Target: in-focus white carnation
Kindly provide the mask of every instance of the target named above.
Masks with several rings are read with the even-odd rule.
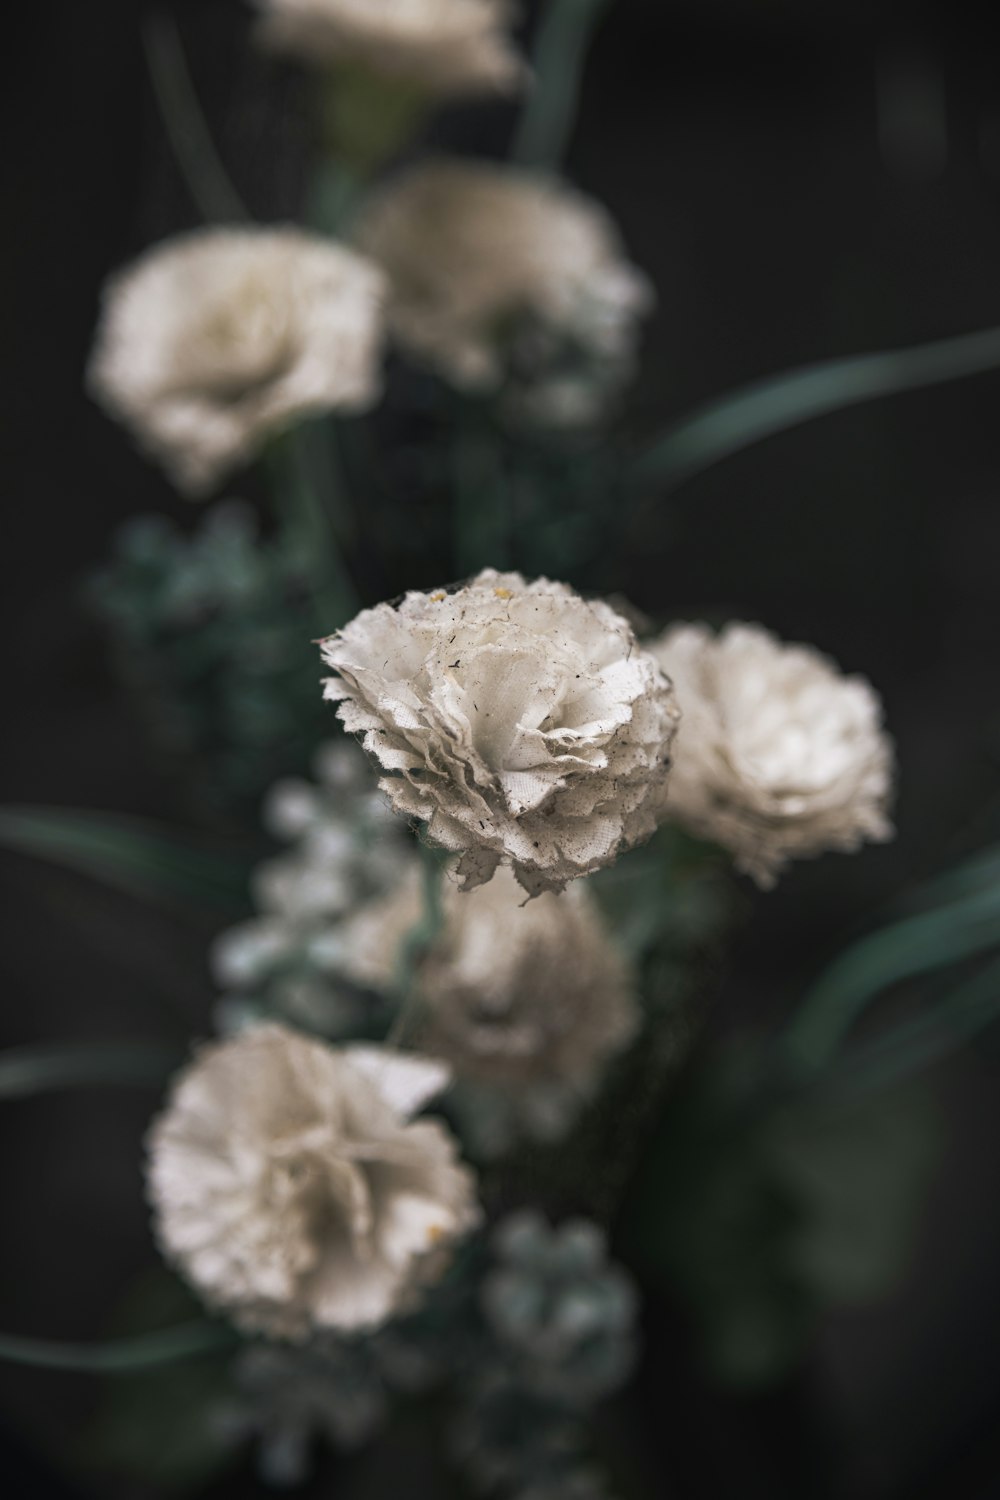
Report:
[[[506,32],[515,10],[508,0],[255,0],[262,17],[258,35],[265,45],[312,63],[351,66],[397,78],[434,96],[457,97],[509,91],[522,82],[527,72]]]
[[[595,1093],[609,1060],[636,1034],[639,1016],[628,964],[607,933],[599,910],[584,881],[559,894],[546,894],[528,904],[510,871],[501,869],[494,880],[466,895],[445,883],[442,929],[419,965],[417,1019],[413,1038],[422,1053],[445,1060],[456,1079],[452,1095],[471,1139],[484,1154],[496,1154],[524,1138],[552,1141],[565,1136],[586,1100]],[[379,988],[394,984],[400,942],[421,917],[421,896],[416,882],[406,881],[393,896],[371,905],[345,925],[347,960],[361,981]]]
[[[348,1330],[376,1326],[415,1301],[419,1288],[442,1274],[450,1245],[478,1222],[473,1174],[457,1161],[454,1139],[440,1123],[410,1118],[448,1082],[441,1063],[376,1047],[334,1048],[272,1023],[204,1048],[176,1082],[166,1108],[150,1132],[148,1182],[160,1247],[205,1298],[246,1330],[296,1341],[319,1329]]]
[[[632,371],[638,319],[653,302],[649,282],[627,259],[616,228],[602,207],[561,183],[496,164],[444,159],[420,164],[390,182],[363,208],[356,231],[357,244],[386,271],[390,285],[389,326],[402,345],[458,387],[489,390],[506,379],[548,417],[569,421],[585,419],[598,409],[609,387],[620,383]]]
[[[760,626],[733,623],[716,636],[704,625],[676,625],[647,646],[674,681],[682,716],[664,815],[732,851],[738,867],[767,888],[788,860],[832,850],[853,851],[865,840],[882,841],[893,835],[886,811],[892,788],[892,744],[883,729],[880,701],[868,682],[860,676],[845,677],[831,661],[810,647],[784,644]]]
[[[88,377],[90,391],[161,461],[180,488],[194,495],[210,489],[229,469],[250,457],[266,437],[301,416],[330,410],[363,411],[380,395],[384,286],[382,275],[354,251],[293,229],[210,229],[182,236],[155,247],[109,280]]]
[[[601,601],[586,601],[563,584],[488,569],[454,592],[408,593],[399,605],[379,604],[319,644],[335,675],[325,686],[347,731],[358,733],[385,773],[379,783],[398,813],[425,822],[431,843],[463,855],[457,869],[466,890],[491,878],[501,861],[509,864],[528,894],[562,889],[569,881],[610,863],[653,832],[669,766],[669,751],[679,714],[670,683],[621,617]]]

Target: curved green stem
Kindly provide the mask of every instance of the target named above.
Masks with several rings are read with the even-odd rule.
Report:
[[[542,170],[557,171],[563,159],[577,113],[583,68],[592,34],[608,0],[550,0],[539,25],[532,61],[535,79],[529,91],[511,148],[511,159],[522,165]]]
[[[789,428],[862,402],[1000,368],[1000,327],[901,350],[841,358],[807,366],[761,381],[705,406],[673,427],[634,462],[625,479],[632,485],[669,489],[693,477],[726,458]]]
[[[442,896],[442,883],[444,867],[449,857],[448,853],[420,844],[423,884],[423,909],[420,919],[406,934],[397,956],[394,988],[398,1005],[397,1015],[386,1038],[386,1046],[397,1046],[402,1042],[419,999],[419,989],[416,972],[420,962],[430,949],[441,931],[444,923]]]
[[[160,113],[179,167],[188,188],[203,217],[208,221],[248,221],[250,215],[232,184],[215,147],[210,130],[198,102],[175,21],[165,12],[151,14],[142,23],[142,38],[150,76]]]
[[[320,452],[319,442],[325,435],[304,424],[284,435],[274,446],[276,507],[289,549],[301,561],[308,579],[315,626],[321,637],[344,625],[359,609],[361,605],[341,552],[334,516],[338,517],[342,534],[350,523],[339,474],[334,468],[332,451]]]
[[[200,1321],[188,1323],[146,1335],[94,1344],[75,1344],[32,1339],[0,1333],[0,1359],[36,1367],[90,1373],[129,1373],[141,1371],[229,1346],[236,1342],[236,1334],[224,1325]]]

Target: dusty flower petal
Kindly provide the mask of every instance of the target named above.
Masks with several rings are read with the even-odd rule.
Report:
[[[268,435],[302,415],[330,410],[359,411],[372,406],[380,393],[383,281],[378,271],[353,251],[294,229],[210,229],[182,236],[155,247],[109,281],[88,378],[91,392],[164,465],[180,488],[195,495],[209,489],[231,468],[250,457]]]
[[[336,674],[325,686],[347,731],[362,734],[365,747],[386,772],[379,783],[397,812],[425,822],[431,843],[462,855],[458,869],[466,890],[490,879],[501,862],[509,863],[528,894],[561,889],[571,880],[612,862],[619,853],[647,839],[655,828],[678,712],[670,683],[647,653],[640,649],[628,624],[604,603],[585,601],[565,585],[487,570],[453,593],[408,593],[398,607],[383,604],[360,614],[341,631],[320,643],[324,659]]]
[[[442,98],[512,91],[524,80],[527,71],[506,32],[515,10],[506,0],[255,0],[262,17],[258,32],[263,45],[310,63],[354,66],[398,79]]]
[[[561,183],[492,163],[443,159],[419,164],[390,181],[364,208],[355,234],[358,245],[385,270],[390,286],[389,322],[399,343],[460,388],[491,388],[515,369],[550,410],[546,413],[570,421],[589,415],[585,383],[579,386],[558,362],[569,342],[594,361],[593,379],[620,384],[632,367],[638,321],[654,300],[649,282],[627,259],[615,226],[602,207]]]
[[[883,841],[893,834],[886,810],[892,793],[893,756],[891,742],[882,727],[881,703],[869,683],[861,676],[844,676],[830,660],[808,646],[785,645],[760,626],[733,623],[716,636],[704,625],[675,625],[647,647],[675,682],[682,713],[665,815],[733,851],[738,866],[766,888],[788,860],[832,850],[853,851],[865,840]]]
[[[207,1300],[227,1312],[240,1327],[277,1338],[300,1339],[319,1329],[350,1330],[377,1325],[412,1303],[421,1286],[441,1273],[446,1248],[478,1222],[473,1177],[457,1160],[452,1136],[436,1121],[411,1122],[410,1114],[446,1076],[436,1062],[386,1054],[381,1068],[371,1049],[335,1049],[277,1025],[262,1025],[204,1049],[176,1082],[166,1108],[150,1131],[148,1180],[160,1246]]]

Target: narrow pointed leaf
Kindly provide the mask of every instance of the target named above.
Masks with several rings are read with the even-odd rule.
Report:
[[[228,912],[241,912],[247,905],[248,862],[237,856],[199,846],[196,842],[139,819],[83,810],[38,806],[0,806],[0,846],[48,860],[134,894],[159,899],[169,899]]]

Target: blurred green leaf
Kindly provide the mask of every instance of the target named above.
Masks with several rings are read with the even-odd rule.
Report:
[[[176,1049],[154,1044],[119,1044],[106,1046],[26,1047],[12,1049],[0,1054],[0,1100],[23,1098],[54,1089],[124,1084],[141,1086],[163,1084],[183,1059]]]
[[[995,947],[1000,940],[1000,881],[978,884],[970,880],[968,894],[941,907],[924,911],[870,934],[840,955],[807,995],[788,1028],[781,1046],[786,1061],[794,1072],[818,1071],[830,1062],[847,1031],[872,997],[902,980],[942,968]],[[984,878],[993,867],[984,861],[979,872]]]
[[[159,899],[177,900],[202,908],[228,912],[245,911],[248,901],[248,864],[240,858],[207,848],[146,821],[111,814],[54,807],[0,806],[0,846],[45,859],[134,894]]]
[[[33,1366],[77,1372],[130,1374],[232,1345],[236,1336],[224,1325],[201,1320],[137,1337],[92,1344],[75,1344],[40,1340],[0,1334],[0,1359]]]
[[[990,329],[901,350],[834,359],[780,374],[706,404],[692,416],[681,420],[636,461],[629,477],[633,484],[663,491],[693,477],[726,458],[769,437],[810,420],[862,402],[1000,368],[1000,329]]]
[[[592,34],[609,0],[549,0],[538,27],[532,59],[533,83],[529,88],[512,147],[512,159],[525,166],[553,171],[558,169],[563,158],[577,112],[582,74]]]
[[[208,1479],[235,1451],[216,1417],[231,1396],[232,1338],[196,1358],[148,1368],[140,1380],[110,1380],[104,1384],[97,1412],[84,1431],[75,1456],[88,1471],[119,1474],[167,1488],[188,1488]],[[109,1332],[121,1340],[134,1338],[137,1330],[162,1324],[169,1329],[191,1323],[199,1315],[199,1305],[187,1287],[160,1263],[146,1269],[128,1287],[114,1315]]]

